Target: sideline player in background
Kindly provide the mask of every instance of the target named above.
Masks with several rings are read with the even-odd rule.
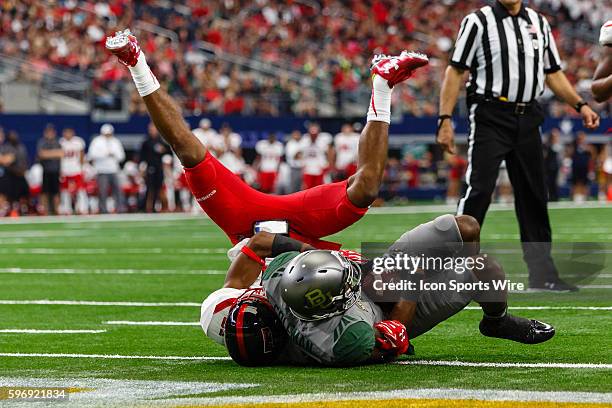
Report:
[[[335,177],[338,181],[349,177],[353,175],[357,168],[357,162],[359,139],[359,134],[354,131],[353,125],[349,123],[345,123],[342,127],[341,132],[336,135],[334,139],[335,159],[335,166],[337,173]]]
[[[602,51],[601,59],[595,71],[591,88],[594,97],[597,102],[605,102],[612,97],[612,20],[608,20],[601,28],[599,42],[604,49]]]
[[[176,105],[165,91],[161,90],[159,83],[149,67],[135,37],[127,30],[106,39],[106,48],[115,55],[129,68],[138,92],[142,96],[152,120],[164,138],[171,146],[183,165],[191,191],[202,208],[215,223],[225,232],[234,244],[254,234],[254,224],[262,221],[283,220],[288,234],[320,248],[339,248],[338,244],[323,242],[320,238],[338,232],[358,221],[367,211],[368,207],[377,197],[387,158],[392,86],[409,78],[415,69],[427,64],[427,57],[421,54],[403,52],[400,56],[388,57],[382,56],[375,59],[373,67],[373,89],[367,124],[361,136],[359,151],[359,169],[354,176],[343,182],[329,184],[285,196],[268,195],[257,191],[246,184],[213,157],[187,126]]]
[[[256,167],[258,170],[258,180],[260,192],[268,193],[274,193],[276,190],[276,181],[281,160],[284,153],[284,148],[282,143],[278,141],[275,133],[270,133],[267,139],[258,141],[255,146],[255,150],[258,156],[256,159]]]
[[[61,209],[61,213],[68,215],[73,214],[73,197],[76,198],[74,208],[78,214],[87,214],[88,210],[87,195],[83,178],[83,167],[85,152],[85,143],[81,137],[75,135],[74,129],[70,128],[65,128],[59,141],[63,152],[63,157],[61,161],[60,195]]]

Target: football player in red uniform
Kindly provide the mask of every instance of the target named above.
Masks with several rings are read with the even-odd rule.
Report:
[[[414,70],[427,64],[427,56],[416,53],[403,52],[398,56],[378,56],[374,59],[372,69],[372,97],[368,114],[368,122],[361,135],[359,146],[359,166],[357,172],[347,180],[320,186],[285,196],[268,195],[257,191],[249,186],[219,162],[193,134],[184,121],[176,105],[167,93],[162,90],[134,36],[127,30],[106,38],[106,46],[130,71],[137,89],[144,101],[150,116],[164,138],[171,146],[183,165],[190,189],[203,210],[228,236],[234,244],[254,234],[258,222],[281,221],[290,236],[323,249],[337,249],[340,245],[319,240],[320,238],[339,232],[359,220],[367,211],[369,205],[376,199],[381,182],[387,157],[390,116],[391,94],[393,86],[409,78]]]

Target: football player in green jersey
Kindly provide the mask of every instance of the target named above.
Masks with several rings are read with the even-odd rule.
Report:
[[[496,292],[472,290],[459,292],[449,288],[442,290],[418,290],[387,307],[374,301],[362,289],[362,279],[372,270],[372,263],[364,262],[350,252],[316,250],[308,245],[281,235],[262,232],[254,236],[233,263],[228,273],[226,284],[247,287],[255,280],[264,267],[263,282],[266,298],[259,301],[270,305],[265,312],[260,312],[238,300],[230,312],[231,317],[226,324],[225,343],[234,361],[250,366],[252,361],[279,362],[341,366],[390,361],[407,351],[410,339],[424,333],[461,310],[474,299],[481,305],[484,315],[479,327],[482,335],[533,344],[549,340],[554,334],[554,328],[548,324],[508,315],[505,289]],[[406,232],[387,251],[387,257],[399,253],[421,253],[429,251],[440,257],[479,257],[479,225],[472,217],[444,215]],[[484,267],[460,271],[456,269],[422,270],[412,275],[414,279],[431,283],[459,282],[466,285],[504,280],[504,272],[500,265],[490,257],[481,257]],[[284,326],[288,338],[276,341],[272,333],[278,333],[278,321]],[[243,321],[257,322],[258,313],[262,320],[246,328]],[[274,258],[266,269],[263,260],[266,256]],[[263,361],[259,356],[267,350],[269,359]],[[279,321],[272,319],[271,309],[276,313]]]

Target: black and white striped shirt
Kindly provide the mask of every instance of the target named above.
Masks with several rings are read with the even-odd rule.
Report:
[[[486,6],[466,16],[463,21],[451,57],[450,64],[460,69],[470,71],[470,77],[466,87],[468,95],[476,94],[489,98],[500,98],[512,102],[530,102],[543,93],[545,74],[560,70],[560,59],[551,29],[545,17],[524,5],[516,16],[511,16],[502,4],[497,0],[493,6]]]

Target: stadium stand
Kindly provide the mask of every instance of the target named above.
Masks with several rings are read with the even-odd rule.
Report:
[[[180,104],[194,130],[204,116],[213,119],[208,142],[221,160],[248,183],[267,191],[286,193],[302,187],[300,155],[287,157],[289,151],[301,152],[299,135],[309,130],[308,120],[319,120],[322,163],[315,182],[329,182],[349,175],[352,162],[333,137],[347,121],[358,133],[370,95],[369,58],[373,53],[392,53],[405,48],[420,50],[430,55],[430,66],[393,93],[395,118],[408,118],[391,127],[391,152],[381,196],[382,200],[438,200],[453,203],[459,195],[466,163],[462,156],[446,157],[432,144],[441,78],[461,20],[467,12],[485,4],[480,0],[411,1],[409,8],[402,0],[186,1],[67,1],[0,0],[0,112],[4,111],[0,141],[7,135],[21,151],[19,164],[0,162],[0,170],[20,180],[19,187],[0,192],[0,215],[42,212],[39,202],[42,176],[35,146],[44,126],[51,121],[59,131],[71,127],[89,145],[104,122],[112,122],[127,153],[118,176],[123,197],[109,201],[110,210],[152,210],[146,203],[146,163],[138,153],[149,123],[142,100],[137,94],[127,71],[104,51],[103,40],[112,30],[129,27],[136,33],[159,80]],[[545,145],[549,183],[557,198],[571,195],[575,176],[587,181],[576,200],[595,195],[605,200],[612,182],[612,151],[604,136],[575,144],[576,113],[546,92],[542,99],[552,120],[543,129],[553,135]],[[612,7],[598,0],[531,0],[531,5],[548,16],[566,66],[565,71],[582,96],[605,118],[610,118],[610,104],[594,104],[590,95],[590,79],[598,60],[597,31]],[[68,190],[62,183],[61,213],[99,212],[107,208],[98,200],[109,195],[99,191],[96,170],[88,154],[82,168],[83,182]],[[168,154],[161,162],[164,187],[156,198],[158,211],[191,211],[193,207],[177,162]],[[286,146],[277,175],[272,178],[259,166],[277,157],[264,157],[254,147],[272,133]],[[509,196],[507,182],[500,176],[498,196],[502,202]],[[16,112],[46,115],[30,116],[26,124]],[[466,134],[465,122],[457,120],[458,134]],[[30,198],[24,196],[24,175],[29,184]],[[464,103],[459,103],[459,113],[465,115]],[[4,150],[18,149],[5,143]],[[59,112],[76,116],[53,116]],[[274,122],[259,118],[273,116]]]

